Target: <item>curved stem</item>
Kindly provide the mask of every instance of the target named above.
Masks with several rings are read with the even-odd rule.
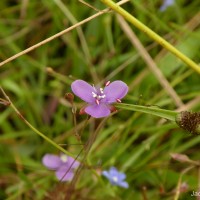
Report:
[[[70,157],[75,157],[75,156],[57,144],[52,140],[46,136],[41,132],[38,130],[26,120],[23,116],[11,101],[9,97],[6,94],[2,87],[0,87],[0,89],[5,97],[8,101],[10,103],[9,106],[12,107],[12,108],[24,123],[36,133],[48,142],[61,151],[67,155],[72,156]]]

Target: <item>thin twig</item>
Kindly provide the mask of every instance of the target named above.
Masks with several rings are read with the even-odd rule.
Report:
[[[93,6],[86,2],[82,0],[80,0],[78,1],[85,5],[89,7],[90,8],[91,8],[96,11],[99,12],[101,10],[99,10]]]
[[[46,39],[28,48],[14,55],[0,63],[0,67],[9,62],[14,60],[19,57],[31,51],[32,51],[37,48],[55,39],[72,30],[76,28],[97,17],[109,11],[110,9],[107,8],[85,19],[80,22],[79,22],[64,30]],[[123,0],[119,2],[118,5],[121,5],[129,1],[130,0]]]
[[[128,21],[131,23],[140,30],[147,34],[148,36],[157,42],[162,46],[168,50],[185,63],[199,74],[200,74],[200,66],[188,57],[181,52],[168,42],[145,25],[141,22],[138,20],[128,12],[111,0],[101,0],[102,2],[111,8],[126,19]]]
[[[80,42],[81,45],[84,53],[84,57],[86,61],[87,65],[88,68],[90,73],[93,80],[94,81],[98,80],[98,76],[96,71],[91,62],[92,58],[88,47],[87,42],[82,29],[79,25],[78,27],[76,27],[77,32]],[[63,13],[69,20],[73,25],[77,23],[79,23],[78,22],[74,16],[72,14],[65,4],[60,0],[54,0],[54,1],[61,10]]]
[[[69,172],[76,161],[81,154],[84,149],[83,147],[81,150],[71,164],[68,169],[65,173],[60,180],[61,183],[63,179],[68,173]]]
[[[10,104],[10,102],[4,99],[0,98],[0,104],[3,104],[5,106],[9,106]]]
[[[182,171],[180,175],[176,189],[176,194],[175,192],[174,200],[178,200],[178,199],[180,195],[180,188],[182,180],[183,175],[187,173],[189,171],[194,168],[194,165],[190,166]]]
[[[87,158],[88,155],[90,150],[91,150],[92,145],[94,142],[97,136],[97,135],[100,131],[105,122],[106,122],[107,118],[104,118],[101,122],[93,134],[92,132],[91,135],[88,140],[84,147],[85,153],[80,165],[76,171],[75,175],[72,180],[70,184],[70,191],[67,192],[69,193],[67,193],[65,198],[66,200],[70,200],[72,196],[74,189],[76,183],[79,177],[83,167],[84,167],[85,163],[84,163]],[[91,170],[94,172],[95,174],[95,170]]]
[[[197,97],[193,99],[187,103],[177,109],[176,110],[176,111],[180,111],[189,110],[196,105],[198,105],[200,101],[200,96],[197,96]]]
[[[135,34],[131,29],[127,22],[119,15],[117,15],[117,18],[123,30],[131,42],[136,48],[138,51],[140,55],[147,64],[147,65],[158,80],[163,88],[164,88],[169,95],[174,101],[176,103],[177,107],[183,106],[183,104],[180,98],[175,91],[171,86],[168,81],[163,74],[154,61],[148,53]]]

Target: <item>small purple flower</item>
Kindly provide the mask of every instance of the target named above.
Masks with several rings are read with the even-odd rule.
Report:
[[[126,176],[125,174],[118,171],[115,167],[111,167],[109,171],[103,171],[102,174],[104,176],[109,180],[112,185],[116,185],[124,188],[128,188],[129,186],[129,184],[125,181],[123,180],[127,177]]]
[[[168,7],[173,5],[175,2],[174,1],[176,0],[164,0],[162,5],[159,10],[161,11],[165,11]]]
[[[128,86],[123,82],[118,80],[111,83],[107,82],[104,89],[102,88],[92,86],[86,82],[82,80],[77,80],[73,82],[71,86],[73,93],[84,101],[88,103],[88,105],[84,108],[84,112],[90,115],[95,118],[99,118],[108,116],[113,108],[110,104],[114,103],[115,102],[121,102],[121,99],[127,94],[128,90]]]
[[[55,170],[56,176],[58,180],[63,181],[68,181],[72,180],[72,179],[74,175],[74,169],[78,167],[80,163],[79,162],[74,160],[75,159],[64,154],[62,154],[59,156],[51,154],[45,154],[42,159],[42,161],[43,165],[47,167],[47,168],[51,170]]]

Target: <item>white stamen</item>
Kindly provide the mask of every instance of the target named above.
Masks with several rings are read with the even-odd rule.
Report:
[[[95,97],[95,101],[98,106],[100,104],[100,100],[105,98],[106,96],[103,91],[103,88],[99,88],[98,93],[97,90],[93,85],[95,92],[92,92],[92,95],[94,99]],[[100,92],[100,94],[103,94],[101,95],[97,94]]]
[[[63,154],[63,155],[60,156],[60,158],[63,162],[67,162],[68,158],[67,156]]]
[[[97,93],[96,95],[93,91],[92,94],[92,95],[94,98],[97,97]]]
[[[98,95],[98,98],[101,99],[105,98],[107,96],[105,95]]]
[[[118,182],[118,177],[115,176],[113,177],[112,178],[114,182]]]
[[[120,99],[116,99],[117,102],[120,103],[121,103],[121,100]]]
[[[102,95],[103,93],[103,88],[100,88],[100,91]]]

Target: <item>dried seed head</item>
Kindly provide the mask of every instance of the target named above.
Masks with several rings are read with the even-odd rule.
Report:
[[[180,127],[185,130],[193,134],[197,134],[196,135],[200,134],[200,112],[194,112],[194,113],[187,111],[183,111],[179,113],[176,117],[176,122],[179,126]]]

